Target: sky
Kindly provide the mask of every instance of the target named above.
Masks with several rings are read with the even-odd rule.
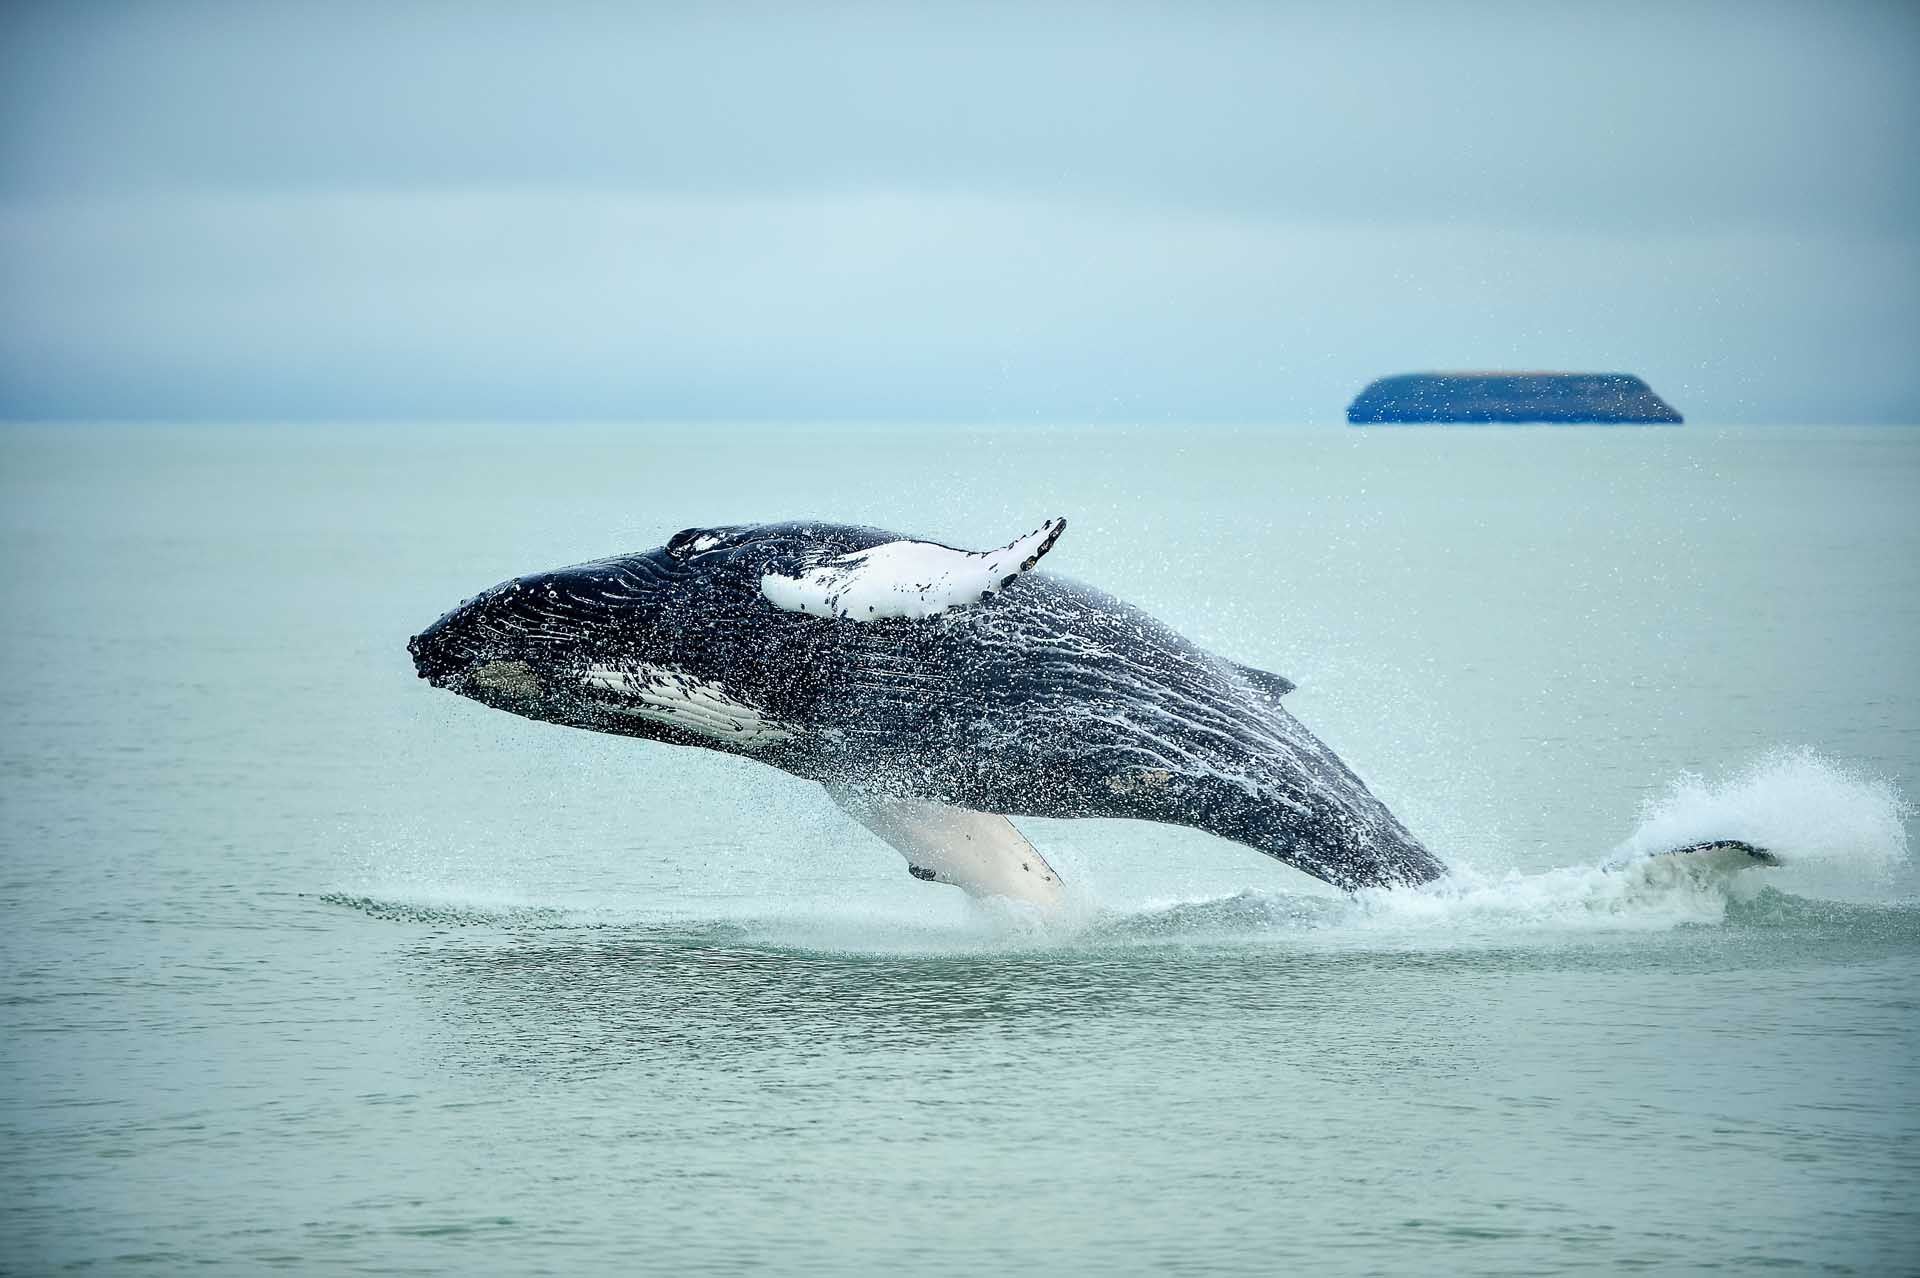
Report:
[[[1530,368],[1638,372],[1696,423],[1920,421],[1920,4],[1895,3],[875,4],[128,3],[0,5],[0,419],[843,419],[1041,422],[1332,421],[1371,377],[1417,369]]]

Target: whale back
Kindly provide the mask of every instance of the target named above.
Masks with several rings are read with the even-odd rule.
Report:
[[[1052,574],[1030,573],[998,597],[934,621],[842,626],[818,667],[823,689],[814,734],[794,745],[784,766],[803,774],[1012,815],[1140,818],[1200,828],[1258,848],[1341,887],[1427,881],[1444,870],[1344,763],[1279,704],[1291,681],[1216,657],[1142,611],[1096,589]]]

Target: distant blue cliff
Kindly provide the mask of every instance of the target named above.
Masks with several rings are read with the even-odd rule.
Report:
[[[1638,377],[1621,373],[1525,373],[1411,373],[1381,378],[1368,385],[1347,409],[1348,421],[1355,425],[1401,423],[1608,423],[1625,424],[1680,423],[1684,418]]]

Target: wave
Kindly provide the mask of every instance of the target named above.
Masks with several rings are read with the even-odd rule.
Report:
[[[1444,880],[1414,888],[1368,889],[1350,897],[1270,889],[1112,904],[1080,893],[1054,913],[1002,901],[972,902],[951,891],[862,901],[803,895],[785,899],[716,897],[667,905],[635,896],[543,897],[424,882],[329,892],[319,900],[385,921],[448,928],[619,930],[699,944],[719,941],[816,951],[949,953],[1035,948],[1274,942],[1368,947],[1500,945],[1605,932],[1658,932],[1698,926],[1827,926],[1837,921],[1912,920],[1915,912],[1888,892],[1908,863],[1907,806],[1892,786],[1807,751],[1775,752],[1721,782],[1685,774],[1646,804],[1634,832],[1594,863],[1540,871],[1483,872],[1465,864]],[[1775,851],[1782,866],[1730,871],[1656,853],[1716,838],[1738,838]]]

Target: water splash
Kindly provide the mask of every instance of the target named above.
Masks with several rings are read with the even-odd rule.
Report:
[[[1639,827],[1615,850],[1618,857],[1642,856],[1710,839],[1738,838],[1775,851],[1785,863],[1774,882],[1814,896],[1879,896],[1908,861],[1907,820],[1912,810],[1889,782],[1855,772],[1810,749],[1773,751],[1724,781],[1713,782],[1694,774],[1682,774],[1663,794],[1645,803]]]
[[[1226,894],[1107,902],[1072,884],[1066,906],[1050,913],[1006,901],[973,902],[953,892],[859,893],[850,900],[842,885],[824,879],[777,897],[727,887],[702,895],[527,891],[463,874],[456,863],[438,862],[439,876],[415,862],[410,873],[372,887],[331,892],[319,899],[387,921],[509,930],[618,929],[807,951],[944,953],[1204,943],[1446,947],[1545,942],[1556,936],[1649,932],[1729,922],[1731,909],[1773,887],[1769,919],[1796,917],[1793,901],[1887,896],[1884,888],[1907,862],[1906,805],[1892,787],[1804,750],[1773,753],[1721,781],[1685,774],[1644,808],[1638,828],[1612,851],[1589,862],[1540,872],[1483,872],[1464,865],[1444,880],[1414,888],[1372,889],[1350,896],[1255,888]],[[1701,841],[1736,837],[1774,850],[1785,863],[1779,868],[1734,869],[1656,854]]]
[[[454,890],[416,891],[387,889],[360,892],[336,891],[319,894],[317,899],[325,904],[351,909],[379,920],[444,927],[481,927],[544,928],[578,926],[580,917],[554,905],[525,902],[516,903]]]

